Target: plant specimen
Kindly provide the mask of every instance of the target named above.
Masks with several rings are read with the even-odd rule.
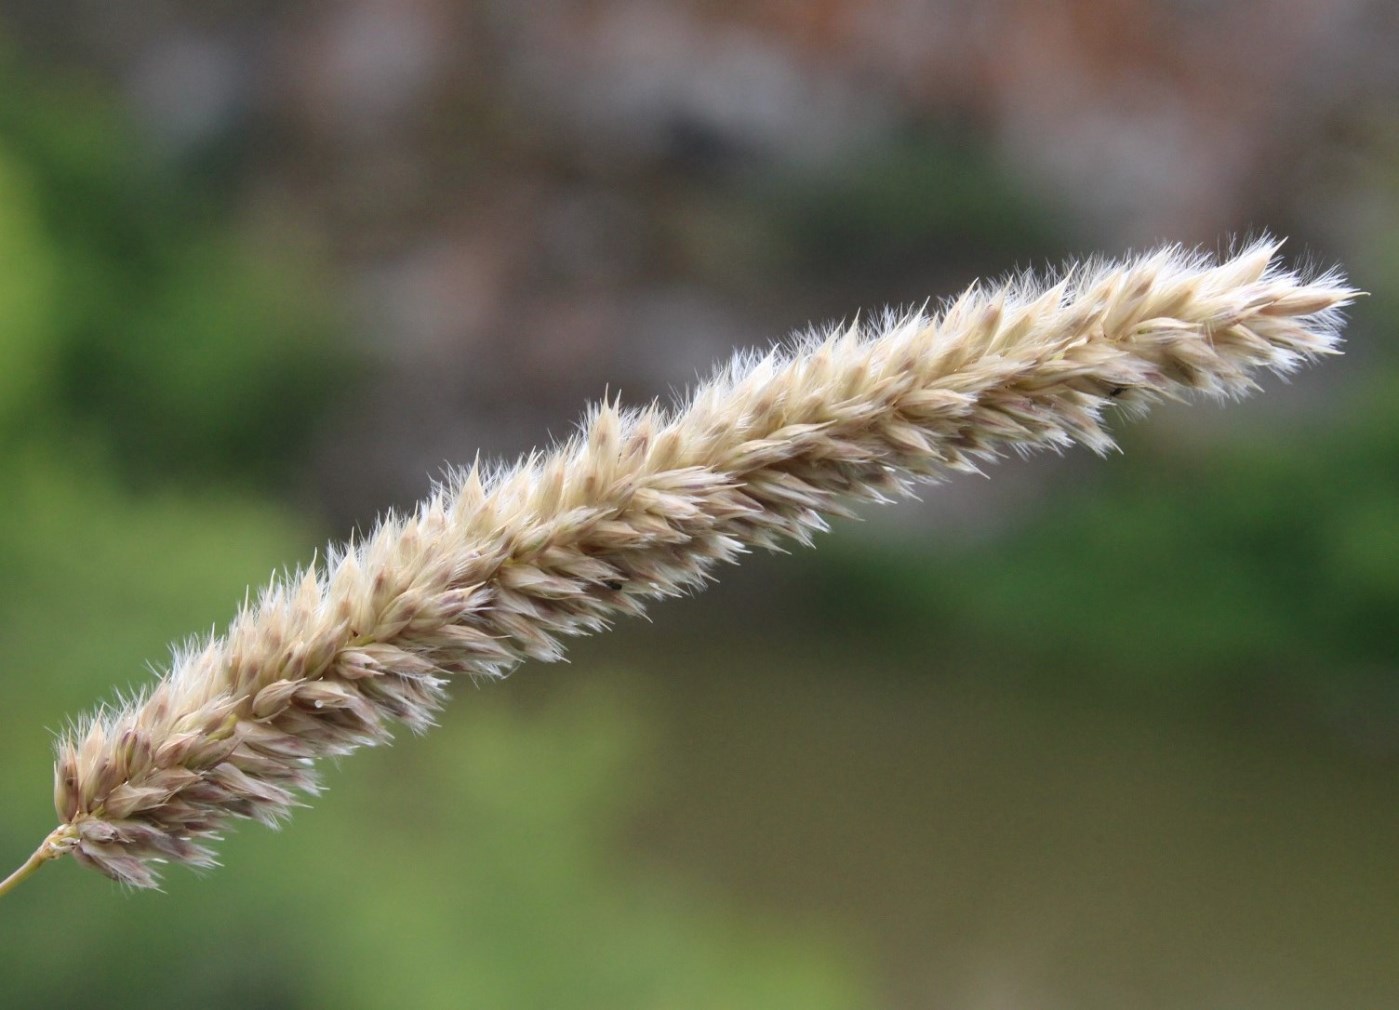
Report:
[[[60,824],[0,892],[65,852],[124,884],[150,888],[164,860],[209,867],[219,833],[240,817],[276,824],[316,787],[316,761],[387,740],[398,723],[419,731],[429,727],[453,676],[500,676],[525,659],[558,660],[564,637],[602,630],[616,616],[640,613],[647,601],[699,588],[717,566],[756,546],[804,542],[856,502],[884,499],[1005,454],[1082,443],[1101,453],[1113,445],[1101,421],[1108,407],[1138,410],[1161,398],[1246,394],[1262,369],[1284,372],[1337,348],[1341,309],[1358,294],[1336,272],[1312,276],[1283,268],[1269,239],[1219,260],[1173,247],[1123,261],[1076,265],[1048,282],[1025,276],[1000,285],[974,286],[937,312],[898,314],[809,334],[769,353],[741,353],[675,408],[596,405],[576,438],[505,468],[451,473],[412,513],[387,515],[367,537],[328,550],[321,564],[272,583],[218,637],[179,648],[166,675],[139,696],[96,713],[58,741],[54,794]]]

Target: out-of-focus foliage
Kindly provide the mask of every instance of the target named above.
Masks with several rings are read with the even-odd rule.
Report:
[[[134,139],[89,97],[0,88],[0,513],[0,641],[6,733],[0,735],[0,850],[17,863],[51,825],[49,736],[66,718],[149,679],[141,662],[163,660],[167,641],[228,619],[246,587],[308,554],[314,535],[305,523],[245,488],[297,459],[310,424],[345,371],[327,335],[324,293],[307,284],[315,271],[248,241],[228,239],[214,209],[137,159]],[[66,859],[8,898],[0,929],[6,1007],[60,1007],[100,1001],[117,1006],[286,1007],[501,1007],[834,1008],[866,1005],[848,957],[824,938],[751,918],[608,859],[606,844],[624,823],[631,796],[616,784],[640,752],[636,718],[614,702],[583,703],[526,718],[501,709],[502,695],[401,751],[356,757],[354,775],[304,815],[281,837],[249,828],[224,849],[229,866],[199,882],[178,870],[167,894],[123,895]],[[401,810],[383,804],[405,780]]]
[[[53,327],[55,264],[34,205],[33,184],[21,164],[0,150],[0,321],[0,364],[0,426],[7,430],[18,422],[24,413],[37,407],[53,349],[48,337]]]
[[[404,1005],[420,1007],[505,1006],[545,1010],[605,1007],[725,1008],[831,1008],[863,1005],[848,954],[810,934],[795,933],[704,900],[618,862],[616,830],[637,783],[648,781],[637,765],[644,755],[637,719],[612,701],[568,691],[529,718],[505,709],[503,696],[474,695],[425,741],[380,755],[345,778],[344,791],[312,823],[319,836],[347,841],[333,856],[302,847],[284,871],[301,882],[316,921],[305,929],[309,973],[337,1005],[365,1008]],[[414,783],[385,809],[394,782]],[[391,944],[392,961],[376,956]]]
[[[0,68],[0,308],[6,321],[0,345],[6,357],[0,393],[8,418],[27,396],[25,426],[32,429],[36,409],[67,431],[94,435],[133,475],[282,476],[304,446],[305,436],[349,370],[332,343],[333,313],[313,269],[266,242],[231,232],[214,202],[191,192],[149,155],[110,105],[79,90],[44,90],[16,70]]]

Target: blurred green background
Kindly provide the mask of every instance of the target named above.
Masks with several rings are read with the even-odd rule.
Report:
[[[709,592],[574,647],[569,666],[523,668],[503,684],[462,685],[437,730],[326,769],[329,790],[282,831],[239,830],[206,877],[171,870],[164,893],[128,893],[65,860],[6,898],[0,911],[0,988],[5,1006],[644,1008],[1307,1008],[1399,1005],[1399,644],[1399,65],[1399,31],[1385,3],[1299,3],[1281,20],[1257,4],[926,4],[892,1],[523,5],[430,1],[222,6],[3,1],[0,14],[0,857],[18,865],[50,828],[50,739],[66,720],[147,681],[176,640],[223,626],[247,588],[422,492],[442,464],[544,444],[608,386],[636,404],[684,385],[736,346],[759,345],[802,323],[949,294],[976,276],[1161,241],[1218,246],[1232,233],[1287,233],[1289,256],[1343,265],[1371,296],[1353,310],[1346,354],[1242,404],[1166,408],[1121,431],[1124,455],[1017,460],[837,529],[812,552],[750,558]]]

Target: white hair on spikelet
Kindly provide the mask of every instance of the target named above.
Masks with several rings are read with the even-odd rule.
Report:
[[[169,860],[206,867],[215,861],[210,844],[234,818],[277,823],[316,785],[315,762],[389,739],[392,726],[429,727],[453,676],[500,676],[524,659],[557,660],[563,637],[598,631],[619,615],[639,614],[647,601],[699,588],[716,566],[754,547],[804,542],[854,503],[903,495],[915,483],[971,469],[1004,453],[1081,443],[1100,453],[1113,445],[1101,418],[1109,405],[1139,410],[1155,400],[1198,392],[1217,397],[1248,393],[1263,368],[1282,373],[1337,348],[1341,309],[1357,294],[1336,271],[1306,276],[1279,265],[1276,241],[1263,238],[1220,260],[1174,246],[1132,259],[1067,268],[1048,282],[1024,274],[1000,285],[976,285],[930,314],[924,309],[812,333],[767,353],[739,353],[674,410],[595,405],[575,438],[507,468],[455,472],[410,513],[386,515],[365,538],[329,549],[320,565],[276,579],[239,613],[225,634],[178,649],[169,672],[142,695],[104,710],[63,736],[57,747],[54,796],[61,824],[0,892],[62,852],[134,888],[155,885],[154,865]]]

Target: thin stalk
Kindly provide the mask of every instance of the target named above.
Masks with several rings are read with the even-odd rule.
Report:
[[[69,849],[76,840],[76,835],[70,825],[63,825],[53,831],[26,861],[0,883],[0,897],[7,893],[37,871],[44,863],[57,858]]]

